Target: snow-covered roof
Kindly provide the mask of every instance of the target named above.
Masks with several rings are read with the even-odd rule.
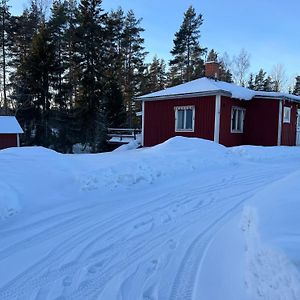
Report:
[[[23,133],[23,131],[17,120],[14,116],[0,116],[0,134],[16,134]]]
[[[179,97],[184,95],[187,96],[208,95],[223,94],[233,98],[244,100],[250,100],[255,97],[278,98],[287,98],[296,101],[300,101],[300,97],[294,95],[282,93],[270,92],[256,91],[243,87],[239,86],[235,84],[216,80],[204,77],[199,79],[198,79],[185,83],[172,87],[159,91],[141,96],[136,99],[139,100],[145,101],[150,100],[154,100]]]

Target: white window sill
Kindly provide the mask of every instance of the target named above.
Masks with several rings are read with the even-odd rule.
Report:
[[[231,133],[245,133],[243,131],[231,130]]]
[[[194,130],[193,129],[187,130],[189,129],[184,129],[180,130],[182,129],[178,129],[174,131],[177,132],[194,132]]]

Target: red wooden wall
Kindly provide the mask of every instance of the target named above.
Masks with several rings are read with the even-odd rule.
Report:
[[[245,107],[246,103],[243,101],[222,96],[221,99],[221,105],[220,126],[220,131],[219,142],[224,145],[227,146],[235,146],[244,144],[244,134],[242,133],[231,133],[231,115],[232,107],[235,106],[241,107]]]
[[[253,99],[253,100],[246,102],[245,129],[245,134],[244,143],[248,145],[252,145],[273,146],[277,145],[278,135],[278,128],[279,106],[279,100],[275,99]]]
[[[144,110],[144,146],[152,146],[163,142],[170,138],[175,136],[198,137],[210,140],[213,140],[214,136],[215,101],[215,96],[208,96],[206,97],[189,98],[168,100],[150,101],[145,101]],[[175,114],[174,107],[179,106],[187,106],[190,105],[195,105],[195,132],[175,132]]]
[[[17,145],[17,135],[15,134],[0,134],[0,149],[3,149],[11,147],[16,147]]]
[[[152,101],[145,101],[144,138],[144,146],[152,146],[161,143],[174,136],[179,135],[189,137],[198,137],[206,139],[213,140],[214,138],[215,96],[209,96],[205,97]],[[243,101],[222,96],[221,101],[220,130],[219,142],[226,146],[249,145],[276,146],[278,137],[278,128],[279,106],[280,100],[276,99],[255,99],[248,101]],[[174,106],[184,106],[187,105],[195,105],[195,132],[175,132],[175,117]],[[282,123],[282,128],[281,145],[296,145],[296,126],[297,110],[298,104],[284,100],[283,106],[292,106],[291,124]],[[231,133],[231,111],[233,106],[242,107],[246,109],[244,128],[244,133]]]

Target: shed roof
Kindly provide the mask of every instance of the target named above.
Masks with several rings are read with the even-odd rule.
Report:
[[[216,80],[204,77],[199,79],[198,79],[185,83],[156,92],[137,97],[137,100],[146,101],[163,99],[176,98],[182,96],[194,96],[222,94],[227,95],[230,97],[243,100],[250,100],[256,97],[271,98],[276,98],[280,99],[284,98],[299,102],[300,102],[300,97],[290,94],[274,92],[256,91],[243,87],[239,86],[235,84]]]
[[[23,131],[17,120],[14,116],[0,116],[0,134],[16,134],[23,133]]]

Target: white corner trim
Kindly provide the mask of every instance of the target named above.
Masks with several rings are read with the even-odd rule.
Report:
[[[18,133],[17,136],[17,147],[20,147],[20,138]]]
[[[141,113],[142,119],[142,146],[144,146],[144,127],[145,111],[145,101],[142,101],[142,115]]]
[[[216,95],[215,108],[215,115],[214,132],[214,142],[219,143],[220,127],[220,119],[221,101],[221,95]]]
[[[280,100],[279,103],[279,109],[278,124],[278,128],[277,145],[279,146],[281,145],[281,141],[282,129],[282,113],[283,107],[282,100]]]

